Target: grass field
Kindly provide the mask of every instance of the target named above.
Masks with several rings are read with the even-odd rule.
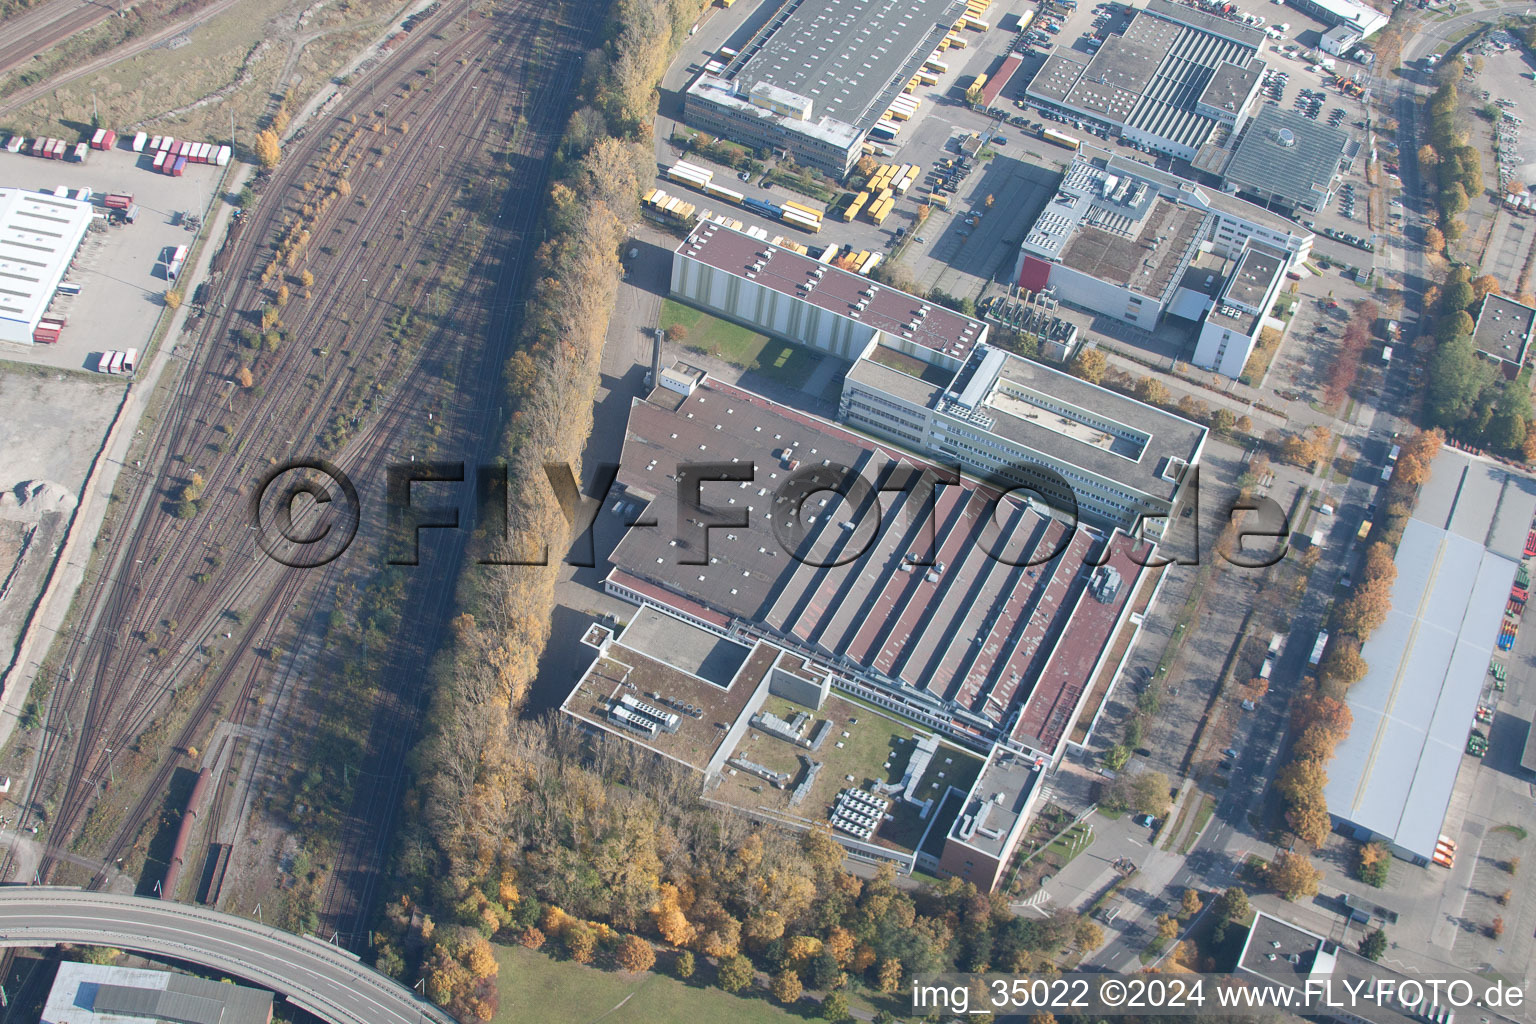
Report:
[[[824,356],[813,350],[769,337],[668,298],[663,303],[658,324],[686,348],[720,359],[744,370],[761,374],[783,385],[798,385],[806,380]],[[683,338],[675,338],[677,327],[683,328]]]
[[[338,7],[311,4],[303,17],[302,37],[295,26],[306,7],[298,0],[249,0],[196,25],[170,45],[158,46],[63,86],[6,116],[6,122],[31,134],[64,132],[67,136],[90,124],[96,110],[104,123],[129,130],[140,124],[174,131],[178,137],[227,138],[232,107],[240,132],[247,141],[262,115],[269,113],[285,69],[301,96],[318,87],[384,28],[386,18],[401,8],[398,0],[353,0]],[[52,50],[44,59],[58,71],[69,65]],[[308,43],[295,53],[294,46],[301,38]],[[112,31],[110,23],[91,31]]]
[[[692,1024],[699,1021],[730,1021],[734,1024],[783,1024],[798,1018],[761,997],[741,997],[655,973],[627,974],[554,959],[544,954],[514,946],[498,948],[500,1007],[493,1024],[522,1024],[533,1020],[546,1024],[588,1024],[601,1018],[607,1024]]]

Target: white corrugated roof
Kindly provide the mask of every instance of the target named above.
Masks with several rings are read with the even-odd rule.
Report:
[[[1516,561],[1484,549],[1482,544],[1416,518],[1407,523],[1397,554],[1390,615],[1361,650],[1370,672],[1348,692],[1354,725],[1328,768],[1327,804],[1331,813],[1389,838],[1402,848],[1429,859],[1434,852],[1515,573]]]
[[[51,300],[91,221],[92,209],[90,203],[12,188],[0,188],[0,319],[22,322],[33,328]]]

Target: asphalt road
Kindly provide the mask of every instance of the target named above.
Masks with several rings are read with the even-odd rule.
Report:
[[[456,1024],[452,1017],[399,984],[359,962],[354,956],[326,943],[200,907],[135,897],[53,887],[0,888],[0,946],[47,946],[62,942],[101,945],[188,961],[244,979],[280,993],[291,1002],[334,1024]]]

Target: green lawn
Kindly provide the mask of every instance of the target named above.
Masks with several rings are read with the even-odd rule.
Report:
[[[518,946],[498,947],[500,1007],[494,1024],[523,1024],[532,1020],[547,1024],[588,1024],[601,1018],[605,1024],[692,1024],[699,1021],[730,1021],[734,1024],[783,1024],[796,1018],[768,1001],[765,994],[755,998],[730,995],[717,988],[700,986],[657,973],[627,974],[560,960]],[[701,963],[701,975],[709,970]]]
[[[742,369],[762,374],[784,385],[797,385],[804,382],[824,356],[811,349],[772,338],[668,298],[663,301],[659,324],[679,344],[690,350],[697,351],[722,360]],[[680,326],[683,330],[684,337],[677,338],[675,331]]]

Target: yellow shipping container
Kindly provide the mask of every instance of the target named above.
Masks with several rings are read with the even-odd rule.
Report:
[[[950,46],[957,49],[965,49],[967,45],[961,36],[951,35],[946,36],[945,42]]]

